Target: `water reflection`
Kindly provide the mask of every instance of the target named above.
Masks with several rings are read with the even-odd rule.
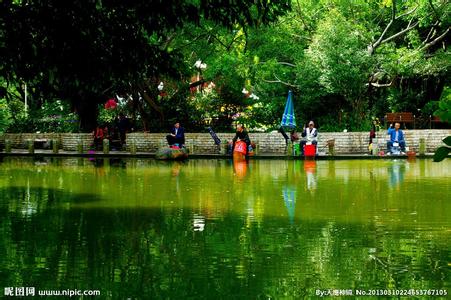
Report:
[[[181,174],[180,173],[182,166],[183,162],[179,161],[175,161],[172,166],[171,173],[172,177],[177,177]]]
[[[181,183],[180,175],[185,162],[181,161],[173,161],[171,162],[160,162],[163,163],[169,163],[171,166],[170,172],[171,176],[170,182],[172,187],[175,188],[175,194],[177,198],[177,199],[181,199],[182,195],[182,187],[183,183]]]
[[[318,288],[405,289],[450,289],[449,246],[451,242],[450,162],[443,165],[420,161],[409,166],[387,161],[318,162],[310,163],[282,161],[254,161],[246,165],[245,180],[237,180],[237,167],[230,161],[192,160],[184,164],[140,159],[126,162],[126,168],[112,162],[102,176],[97,175],[100,168],[87,160],[82,167],[74,160],[63,160],[59,165],[37,165],[31,160],[4,161],[0,167],[0,286],[34,286],[44,289],[100,289],[103,294],[119,299],[172,299],[199,298],[203,299],[240,298],[252,299],[267,298],[313,298]],[[401,189],[393,189],[390,184],[392,173],[396,174]],[[308,185],[309,172],[317,183]]]
[[[307,181],[307,190],[314,192],[317,188],[316,168],[316,161],[314,160],[305,160],[304,163],[304,170],[306,175]]]
[[[195,214],[194,213],[193,220],[193,227],[194,231],[204,231],[205,223],[205,217],[201,215]]]
[[[290,223],[294,222],[295,215],[296,201],[296,189],[292,187],[285,186],[283,189],[282,193],[284,201],[285,206],[287,210]]]
[[[390,163],[390,164],[388,168],[389,180],[389,187],[393,189],[394,188],[399,189],[401,185],[404,180],[404,176],[407,168],[408,168],[408,162],[399,160],[395,160]]]
[[[233,164],[234,174],[237,178],[242,179],[246,176],[249,161],[244,158],[244,156],[240,155],[234,155],[233,158]]]
[[[22,209],[21,210],[22,215],[26,218],[30,217],[31,216],[37,212],[37,201],[31,201],[31,197],[30,184],[29,179],[27,182],[27,186],[24,194],[24,198],[21,202]]]

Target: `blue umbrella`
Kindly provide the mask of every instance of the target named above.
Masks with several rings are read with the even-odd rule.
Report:
[[[281,125],[282,127],[295,128],[296,126],[296,122],[294,114],[294,109],[292,97],[292,92],[293,91],[289,90],[284,112],[282,118]]]
[[[284,200],[285,205],[287,210],[290,223],[293,223],[295,215],[296,197],[296,189],[291,188],[286,186],[284,186],[282,192]]]

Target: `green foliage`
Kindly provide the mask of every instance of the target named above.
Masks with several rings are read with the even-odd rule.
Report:
[[[40,91],[44,99],[56,97],[69,101],[75,106],[81,117],[81,128],[89,131],[96,121],[96,109],[106,91],[114,91],[135,93],[139,90],[143,91],[150,78],[168,77],[180,79],[187,75],[181,52],[168,46],[177,30],[182,30],[188,25],[198,25],[205,20],[215,25],[229,29],[263,25],[274,21],[281,15],[290,9],[290,1],[281,0],[271,1],[174,1],[170,2],[153,0],[149,1],[72,1],[66,4],[61,1],[52,0],[42,2],[2,1],[1,8],[3,25],[2,36],[7,46],[3,49],[0,67],[2,74],[8,82],[15,84],[24,82]]]
[[[193,96],[189,98],[188,102],[190,102],[193,115],[189,118],[196,123],[200,123],[204,120],[212,121],[219,118],[221,114],[221,102],[218,94],[215,90],[211,88],[207,88],[200,92],[196,92]]]
[[[444,140],[443,138],[443,142],[448,146],[451,147],[451,136],[446,137]]]
[[[435,112],[438,110],[439,106],[439,102],[437,101],[429,101],[421,110],[421,112],[426,115],[435,115]]]
[[[32,104],[39,108],[38,99],[63,99],[71,102],[81,117],[81,129],[89,127],[83,120],[92,117],[93,121],[110,122],[113,116],[98,106],[105,98],[118,93],[131,99],[124,109],[147,130],[164,132],[174,119],[183,120],[187,129],[203,128],[209,122],[218,130],[229,130],[234,121],[243,122],[250,128],[269,130],[277,128],[282,115],[288,89],[293,90],[295,111],[299,125],[314,119],[322,131],[369,130],[372,115],[381,118],[388,112],[407,111],[429,115],[437,109],[436,102],[449,82],[449,52],[446,38],[441,37],[449,26],[449,4],[441,1],[416,0],[398,1],[385,0],[371,1],[320,0],[278,1],[184,1],[165,3],[158,1],[136,1],[132,3],[122,1],[83,3],[77,0],[69,5],[54,1],[28,3],[22,2],[7,2],[3,10],[6,27],[4,34],[8,47],[0,68],[5,71],[4,81],[23,103],[21,87],[25,81],[29,86]],[[189,93],[187,86],[198,78],[216,85],[214,91]],[[440,100],[437,114],[443,120],[449,119],[449,100]],[[192,66],[197,59],[208,65],[203,71]],[[162,80],[166,86],[162,97],[156,87]],[[396,5],[396,18],[392,20],[392,5]],[[12,98],[7,98],[14,116]],[[242,93],[243,88],[249,91],[248,96]],[[259,98],[248,97],[251,92]]]
[[[106,109],[103,104],[99,104],[98,107],[99,112],[98,117],[98,124],[112,124],[115,119],[118,115],[118,110],[117,108],[113,109]]]
[[[448,86],[444,91],[440,100],[439,104],[439,108],[436,113],[444,121],[451,122],[451,90]],[[451,151],[451,135],[442,140],[447,145],[438,148],[434,154],[434,161],[437,162],[444,160],[448,155]]]
[[[5,99],[0,99],[0,134],[5,132],[6,128],[7,129],[11,122],[11,113],[9,108],[7,104]]]
[[[290,88],[298,96],[295,101],[296,116],[303,122],[309,119],[316,119],[322,130],[342,130],[345,126],[349,130],[368,130],[371,115],[381,118],[387,111],[407,111],[416,112],[432,100],[438,99],[449,72],[450,61],[448,52],[438,47],[432,47],[420,52],[419,47],[423,47],[428,33],[434,28],[437,34],[446,30],[445,22],[438,27],[432,27],[435,22],[429,1],[411,1],[397,2],[397,16],[401,16],[388,30],[385,37],[389,37],[404,29],[412,19],[420,21],[419,26],[382,44],[371,56],[367,47],[380,37],[391,17],[392,1],[314,1],[297,1],[291,13],[281,19],[276,26],[266,29],[264,35],[260,34],[259,39],[266,39],[270,45],[248,44],[255,47],[251,53],[262,53],[261,62],[255,74],[255,87],[262,91],[262,102],[278,101],[274,95],[280,96]],[[440,3],[434,1],[437,17],[443,21],[446,13]],[[268,106],[276,116],[282,114],[277,105]],[[279,45],[270,43],[274,40],[278,41]],[[293,65],[281,64],[282,60]],[[249,42],[254,37],[250,33]]]
[[[14,119],[25,119],[27,115],[25,110],[25,106],[23,102],[17,99],[12,99],[8,102],[8,106],[11,112],[11,113],[14,117]]]
[[[443,92],[440,100],[438,106],[439,106],[437,111],[435,112],[437,116],[439,116],[441,120],[448,122],[451,122],[451,89],[450,87],[446,87]]]
[[[319,78],[321,86],[330,94],[343,94],[348,101],[354,101],[360,97],[365,87],[365,83],[369,76],[371,64],[371,60],[365,48],[365,34],[364,29],[343,17],[338,11],[332,10],[320,23],[307,52],[307,56],[311,63],[317,68],[321,70],[321,74]]]
[[[24,110],[15,116],[8,129],[9,132],[67,132],[78,132],[79,122],[77,114],[71,112],[68,104],[60,100],[52,100],[46,102],[38,109],[31,108],[26,114]],[[21,109],[23,108],[23,103],[14,101],[11,104],[14,110]]]
[[[435,162],[439,162],[445,159],[451,151],[451,147],[441,146],[435,152],[433,157],[433,161]]]

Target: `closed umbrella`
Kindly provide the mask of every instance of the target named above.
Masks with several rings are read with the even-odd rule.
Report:
[[[289,90],[284,112],[282,117],[281,126],[282,127],[293,129],[296,127],[296,122],[294,112],[294,107],[292,97],[292,92],[293,91]]]

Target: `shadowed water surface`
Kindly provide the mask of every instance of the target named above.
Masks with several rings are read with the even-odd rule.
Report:
[[[253,299],[314,297],[317,289],[445,289],[450,292],[451,250],[450,160],[435,164],[428,160],[358,161],[285,161],[273,160],[242,162],[207,160],[191,160],[185,163],[130,159],[126,160],[48,159],[39,160],[7,158],[0,165],[0,287],[30,286],[39,289],[96,289],[102,292],[101,298],[136,299],[234,298]]]

